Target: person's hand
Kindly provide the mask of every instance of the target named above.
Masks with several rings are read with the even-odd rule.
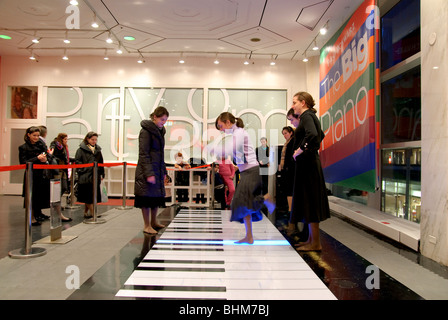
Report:
[[[47,158],[45,153],[41,153],[43,154],[39,154],[37,157],[39,161],[40,160],[42,162],[46,162],[47,160]]]
[[[296,160],[296,157],[300,155],[303,151],[301,148],[299,148],[296,150],[295,151],[293,155],[294,160]]]
[[[155,184],[156,182],[155,176],[149,176],[151,177],[147,177],[147,182],[151,184]]]
[[[53,155],[54,151],[54,148],[52,149],[49,148],[47,151],[48,154]]]

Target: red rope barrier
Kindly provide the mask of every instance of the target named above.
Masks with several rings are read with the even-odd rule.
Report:
[[[0,172],[7,171],[18,170],[22,169],[26,169],[26,165],[24,164],[22,165],[5,166],[0,166]]]
[[[35,164],[33,165],[33,169],[59,169],[78,168],[82,168],[93,167],[94,165],[93,163],[90,163],[86,164],[80,164],[62,165],[58,165],[40,164]]]
[[[82,168],[93,167],[94,165],[92,162],[87,164],[78,164],[60,165],[38,164],[33,164],[33,169],[63,169],[78,168]],[[0,172],[16,170],[26,169],[26,165],[24,164],[22,165],[4,166],[0,166]],[[98,166],[101,167],[112,167],[119,166],[123,165],[123,161],[119,163],[99,163]],[[203,166],[194,167],[187,169],[182,169],[185,170],[198,169],[208,167],[211,165],[201,165]],[[137,166],[137,164],[131,163],[127,163],[128,166]],[[172,168],[166,168],[169,170],[176,170],[178,169]]]

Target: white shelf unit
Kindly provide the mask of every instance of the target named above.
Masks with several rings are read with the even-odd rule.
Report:
[[[108,191],[108,196],[117,197],[122,197],[123,191],[123,170],[124,166],[122,164],[121,166],[105,167],[105,172],[106,176],[104,180]],[[131,165],[128,162],[127,166],[126,183],[127,183],[126,187],[126,197],[134,197],[134,187],[135,173],[136,167]]]
[[[206,169],[192,169],[184,170],[180,169],[168,168],[168,174],[171,179],[171,183],[165,185],[166,194],[168,198],[171,197],[171,202],[167,202],[166,205],[179,204],[189,207],[210,207],[211,195],[211,182],[210,175],[211,171]],[[177,172],[184,172],[189,174],[189,185],[177,185],[175,177]],[[188,200],[184,202],[180,202],[176,200],[177,190],[188,190]],[[206,173],[206,179],[202,180],[201,181],[201,177],[196,174],[202,172]],[[198,195],[203,195],[202,199],[205,201],[203,202],[197,199]]]
[[[166,203],[167,206],[174,204],[179,204],[190,207],[209,207],[212,196],[211,190],[212,190],[210,175],[211,171],[206,169],[187,169],[189,170],[176,169],[173,167],[168,167],[168,174],[171,179],[171,183],[165,186],[167,197],[171,197],[171,201]],[[113,197],[122,197],[123,189],[123,165],[120,166],[104,167],[106,176],[105,181],[108,192],[108,196]],[[134,183],[136,166],[128,163],[127,165],[126,184],[127,182],[126,195],[128,197],[134,197]],[[180,185],[176,185],[176,172],[184,172],[189,174],[189,180],[190,184],[186,186]],[[188,200],[184,202],[179,202],[176,198],[177,190],[188,190]],[[196,174],[202,172],[206,173],[206,179],[202,180],[198,174]],[[196,199],[199,194],[200,199]]]

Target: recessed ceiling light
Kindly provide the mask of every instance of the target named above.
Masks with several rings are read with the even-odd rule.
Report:
[[[135,39],[135,37],[131,36],[124,36],[124,40],[130,41],[134,41]]]
[[[10,36],[4,35],[0,35],[0,38],[3,39],[9,40],[12,39]]]

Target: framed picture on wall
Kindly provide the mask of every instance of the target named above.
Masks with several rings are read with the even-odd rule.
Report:
[[[8,92],[9,100],[9,108],[10,110],[8,115],[10,119],[37,119],[37,101],[38,87],[30,86],[10,86]]]

